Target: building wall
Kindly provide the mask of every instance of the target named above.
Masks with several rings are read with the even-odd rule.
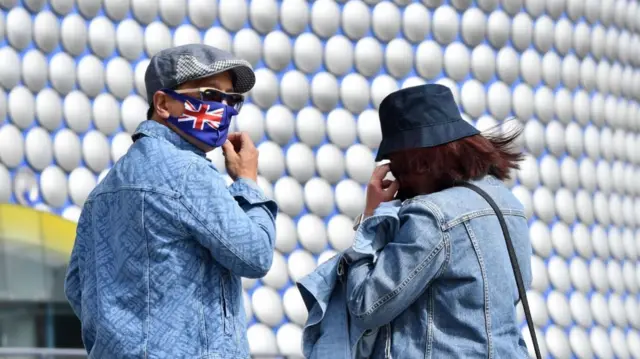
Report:
[[[350,246],[353,236],[351,222],[364,206],[364,188],[375,165],[374,156],[381,136],[376,110],[385,95],[397,89],[432,81],[452,88],[465,119],[484,131],[497,124],[506,129],[515,124],[504,119],[515,117],[525,130],[521,142],[528,156],[509,185],[523,204],[530,219],[534,277],[529,297],[543,353],[554,358],[640,358],[640,263],[640,33],[640,12],[637,0],[363,0],[101,0],[0,0],[0,202],[22,204],[75,221],[89,192],[131,145],[130,135],[144,118],[147,107],[143,79],[149,57],[168,46],[199,42],[230,50],[254,64],[258,82],[233,127],[248,132],[260,149],[259,185],[279,203],[277,250],[271,272],[262,280],[243,280],[249,339],[253,352],[297,354],[307,312],[293,283],[332,255]],[[38,253],[29,263],[8,251],[0,259],[0,301],[12,293],[23,301],[59,301],[60,282],[38,263]],[[9,325],[12,338],[30,339],[30,323]],[[52,236],[44,255],[68,252],[72,239],[60,249]],[[209,155],[220,171],[225,172],[222,154],[218,149]],[[34,237],[17,242],[29,246]]]

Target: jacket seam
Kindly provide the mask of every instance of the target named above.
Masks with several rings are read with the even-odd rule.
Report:
[[[161,196],[165,196],[175,201],[180,199],[181,195],[178,193],[167,190],[162,190],[151,188],[135,186],[122,186],[120,187],[102,191],[94,195],[90,198],[85,201],[85,205],[92,203],[100,196],[106,194],[111,194],[126,191],[134,191],[141,192],[146,200],[146,194],[151,193],[156,194]],[[172,222],[176,224],[176,228],[184,235],[189,235],[189,233],[184,227],[181,221]],[[178,217],[179,219],[179,213],[177,213]]]
[[[142,226],[143,230],[146,249],[146,257],[147,263],[145,277],[147,293],[147,299],[146,303],[147,315],[145,326],[144,354],[144,358],[148,358],[149,355],[148,350],[148,343],[150,331],[151,311],[150,284],[150,259],[149,242],[148,233],[146,230],[145,216],[146,202],[146,192],[143,192],[142,205]]]
[[[494,216],[495,212],[491,207],[486,209],[478,210],[470,212],[460,215],[453,219],[445,223],[445,228],[449,229],[466,221],[469,221],[476,218],[487,216]],[[500,208],[501,212],[506,216],[517,216],[527,218],[524,212],[520,210],[514,209],[504,209]]]
[[[427,342],[427,350],[425,353],[425,358],[431,358],[432,345],[433,341],[433,311],[435,307],[435,297],[433,293],[433,287],[429,287],[428,292],[428,309],[427,307],[428,320],[427,331],[428,329]],[[446,239],[445,247],[446,255],[445,260],[442,266],[434,277],[437,278],[441,276],[447,268],[448,268],[451,256],[451,249],[449,235],[448,231],[443,233],[443,234]]]
[[[443,212],[441,211],[439,206],[427,198],[413,198],[406,201],[403,205],[403,207],[415,202],[420,203],[428,207],[436,218],[441,227],[442,231],[446,231],[461,223],[475,218],[484,216],[495,215],[495,213],[492,208],[488,208],[484,209],[471,211],[458,216],[448,221],[446,220]],[[525,212],[523,210],[510,208],[500,208],[503,214],[507,216],[518,216],[527,219]]]
[[[438,226],[443,232],[447,230],[445,226],[445,219],[444,215],[440,209],[436,204],[431,201],[421,198],[419,199],[415,198],[407,201],[407,205],[414,203],[418,203],[424,206],[428,209],[431,214],[433,214],[437,221]]]
[[[400,285],[377,301],[368,309],[363,313],[354,316],[359,319],[370,315],[376,310],[380,307],[385,304],[399,294],[418,273],[423,270],[430,261],[443,249],[444,245],[444,240],[441,240],[439,243],[425,259],[421,262],[419,266],[415,268],[407,278],[402,281]]]
[[[486,273],[486,270],[483,256],[478,245],[475,235],[468,221],[464,221],[464,225],[468,233],[478,261],[483,282],[484,305],[485,327],[488,343],[487,347],[488,355],[488,359],[493,359],[493,354],[492,326],[490,312],[491,309],[489,293],[489,285]]]
[[[211,230],[206,226],[198,215],[194,212],[190,206],[188,206],[180,197],[179,201],[182,205],[197,222],[209,233],[230,252],[239,260],[245,265],[253,270],[258,272],[262,270],[261,269],[248,262],[239,254],[217,233]]]
[[[441,237],[440,241],[429,254],[396,288],[382,297],[372,304],[370,308],[363,313],[354,315],[358,319],[371,315],[377,309],[398,295],[416,276],[420,272],[429,264],[434,257],[444,249],[449,252],[448,237],[442,230],[440,233]],[[431,280],[436,278],[441,275],[443,271],[448,265],[448,253],[446,254],[445,260],[442,264],[437,273]],[[424,205],[430,209],[432,209],[433,205],[427,202],[423,202]]]
[[[205,275],[205,264],[201,261],[199,268],[199,278],[200,282],[198,286],[198,300],[200,316],[202,321],[201,326],[202,334],[202,338],[204,341],[204,348],[205,352],[209,352],[209,340],[207,326],[207,318],[205,314],[204,293],[203,286]]]
[[[178,206],[174,209],[175,215],[176,213],[176,218],[178,218],[179,219],[174,222],[176,224],[176,228],[186,237],[191,237],[191,233],[189,233],[185,227],[180,215],[178,208],[180,207]],[[179,198],[173,200],[179,202],[175,204],[183,205]]]
[[[122,186],[115,187],[104,189],[102,189],[98,192],[92,194],[84,203],[89,203],[95,201],[96,197],[106,194],[115,193],[123,191],[131,191],[148,192],[168,196],[172,198],[178,198],[182,195],[176,191],[165,189],[159,188],[155,188],[147,186],[122,185]]]
[[[432,346],[434,333],[433,312],[435,305],[434,296],[432,287],[428,288],[427,311],[427,316],[428,320],[427,331],[427,341],[426,346],[425,359],[430,359],[432,356]]]
[[[161,196],[166,196],[174,200],[178,200],[181,196],[179,193],[168,190],[165,190],[156,188],[152,188],[144,186],[135,186],[125,185],[110,189],[100,191],[100,192],[92,195],[85,201],[85,205],[94,202],[99,196],[107,194],[111,194],[126,191],[134,191],[141,192],[145,198],[147,193],[152,193],[157,194]],[[177,228],[182,234],[187,235],[189,234],[183,226],[181,221],[176,221]]]

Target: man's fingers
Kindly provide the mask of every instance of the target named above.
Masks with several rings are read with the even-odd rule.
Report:
[[[234,146],[228,139],[222,146],[223,155],[226,157],[236,156],[236,152]]]
[[[233,141],[237,140],[241,138],[242,134],[241,132],[232,132],[227,135],[228,140]]]
[[[237,132],[233,132],[235,133],[230,133],[227,137],[227,139],[231,144],[236,152],[239,152],[242,146],[242,138],[241,133]]]
[[[228,160],[234,159],[238,157],[238,147],[234,145],[231,141],[227,140],[222,146],[222,153]]]
[[[386,179],[382,181],[382,188],[385,189],[390,188],[388,187],[392,184],[393,180]]]
[[[244,149],[251,149],[256,147],[248,134],[249,133],[243,132],[242,131],[240,141],[241,139],[241,148]]]

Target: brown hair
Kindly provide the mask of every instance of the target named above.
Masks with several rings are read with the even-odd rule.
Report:
[[[399,182],[400,186],[399,197],[407,198],[416,195],[436,192],[451,187],[455,181],[466,181],[480,178],[490,174],[500,180],[506,180],[511,178],[511,170],[520,168],[518,162],[523,159],[523,154],[514,143],[523,131],[520,127],[506,133],[501,133],[497,131],[491,131],[487,134],[479,134],[434,147],[413,149],[397,152],[390,155],[390,167],[393,175]],[[408,179],[413,176],[413,180]]]

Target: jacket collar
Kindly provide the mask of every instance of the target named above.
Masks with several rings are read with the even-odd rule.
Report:
[[[132,138],[134,142],[141,137],[146,136],[166,141],[180,149],[193,152],[205,158],[206,153],[190,143],[166,126],[152,120],[146,120],[141,123],[133,134]]]

